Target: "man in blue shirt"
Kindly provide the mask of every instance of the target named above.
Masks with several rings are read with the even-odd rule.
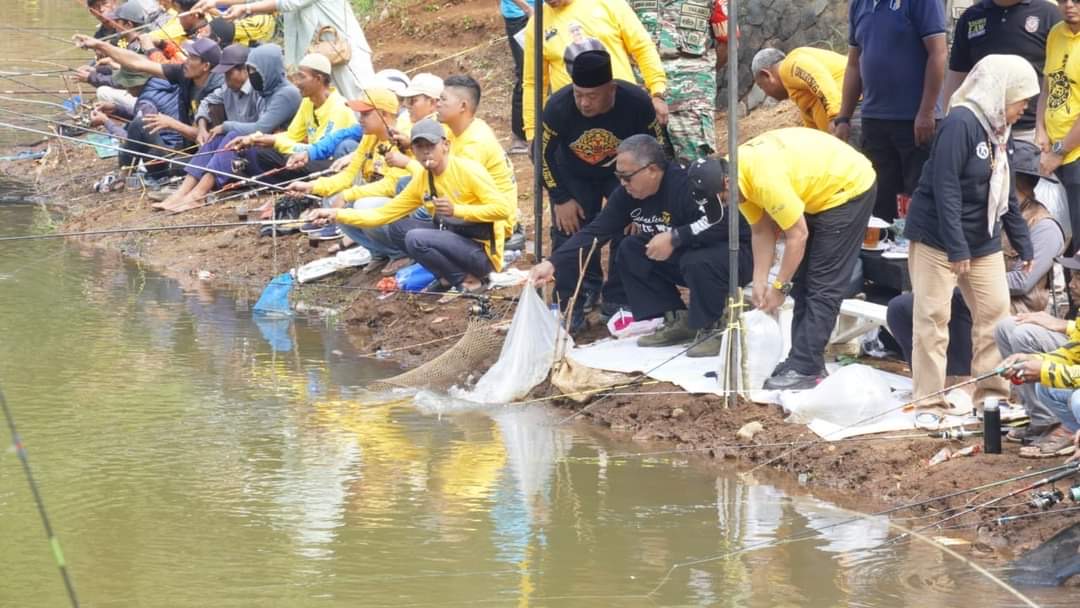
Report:
[[[514,62],[514,73],[515,77],[514,86],[511,98],[512,102],[511,113],[511,128],[513,136],[513,141],[508,153],[513,154],[522,154],[527,153],[529,148],[525,138],[522,110],[522,78],[524,54],[522,43],[514,37],[525,27],[533,13],[535,0],[500,0],[500,11],[504,19],[508,41]],[[532,100],[525,100],[526,103],[532,103]]]
[[[850,120],[861,95],[863,142],[857,142],[872,162],[879,179],[874,214],[890,222],[897,217],[897,194],[910,195],[918,180],[934,134],[937,105],[944,78],[947,52],[944,8],[942,0],[851,0],[849,8],[849,57],[844,82],[841,110],[833,125],[834,134],[846,141],[850,133]]]

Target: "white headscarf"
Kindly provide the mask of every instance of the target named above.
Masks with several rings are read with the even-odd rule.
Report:
[[[973,112],[987,133],[990,144],[993,148],[988,209],[988,230],[991,235],[998,220],[1007,211],[1010,186],[1010,179],[1006,145],[1011,132],[1011,126],[1006,121],[1006,106],[1036,96],[1040,91],[1037,73],[1028,61],[1016,55],[988,55],[977,63],[950,100],[949,109],[961,106]]]

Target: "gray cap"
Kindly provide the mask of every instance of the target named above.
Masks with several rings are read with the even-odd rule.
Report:
[[[786,53],[774,48],[764,48],[757,52],[752,59],[751,68],[751,73],[754,75],[779,63],[786,57]]]
[[[1052,176],[1042,176],[1040,165],[1040,149],[1035,145],[1026,141],[1018,140],[1014,140],[1013,145],[1013,153],[1010,159],[1010,165],[1014,172],[1028,175],[1034,177],[1044,179],[1055,183],[1058,181]]]
[[[109,13],[107,17],[114,20],[122,20],[129,21],[138,25],[142,25],[146,24],[148,20],[148,16],[142,5],[137,0],[129,0]]]
[[[412,126],[410,138],[412,142],[422,139],[431,143],[438,143],[446,138],[444,128],[442,124],[433,119],[428,118],[421,121]]]

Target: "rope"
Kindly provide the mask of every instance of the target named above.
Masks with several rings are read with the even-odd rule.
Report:
[[[447,56],[404,71],[407,74],[412,74],[430,66],[436,65],[455,58],[472,52],[487,46],[491,46],[497,43],[507,40],[508,36],[504,35],[495,38],[487,42],[482,43]]]

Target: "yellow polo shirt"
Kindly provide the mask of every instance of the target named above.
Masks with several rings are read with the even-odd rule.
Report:
[[[480,241],[495,271],[502,270],[502,257],[506,225],[512,218],[506,207],[504,196],[495,185],[487,171],[476,162],[465,158],[455,157],[451,153],[446,170],[440,175],[434,176],[435,190],[439,197],[446,198],[454,204],[454,217],[471,222],[493,222],[496,239],[495,248],[487,241]],[[419,176],[414,177],[403,191],[382,207],[371,209],[343,209],[338,212],[337,221],[344,224],[367,228],[385,225],[406,217],[422,205],[434,216],[434,206],[429,199],[429,185],[426,171]]]
[[[781,63],[779,69],[781,81],[789,96],[800,110],[805,126],[827,132],[831,120],[839,114],[842,97],[843,81],[848,57],[829,50],[810,47],[802,47],[792,50]]]
[[[752,139],[738,148],[738,179],[741,196],[740,210],[750,224],[756,224],[765,212],[785,231],[795,224],[803,214],[817,214],[842,205],[867,191],[874,183],[876,175],[869,160],[851,146],[827,133],[803,127],[794,127],[771,131]]]
[[[1043,124],[1052,143],[1064,139],[1080,116],[1080,34],[1073,34],[1065,22],[1060,22],[1050,30],[1047,41],[1045,69],[1046,79],[1046,111]],[[1080,158],[1080,148],[1075,148],[1067,153],[1064,159],[1065,164],[1070,163]]]
[[[276,134],[274,147],[281,154],[288,155],[292,153],[297,144],[305,144],[318,141],[327,133],[353,126],[357,123],[356,115],[346,104],[345,100],[336,90],[331,89],[329,96],[320,107],[316,108],[308,97],[303,98],[297,112],[284,132]]]
[[[631,66],[631,58],[640,70],[646,87],[651,94],[661,94],[667,90],[666,76],[656,45],[626,0],[572,0],[569,4],[556,8],[543,3],[543,22],[545,33],[542,49],[543,65],[538,68],[534,64],[533,22],[531,18],[525,28],[523,76],[523,116],[526,139],[532,140],[535,118],[533,101],[535,86],[541,86],[545,100],[552,94],[572,82],[566,66],[566,55],[574,55],[584,50],[594,50],[601,47],[610,54],[614,79],[637,82]]]

